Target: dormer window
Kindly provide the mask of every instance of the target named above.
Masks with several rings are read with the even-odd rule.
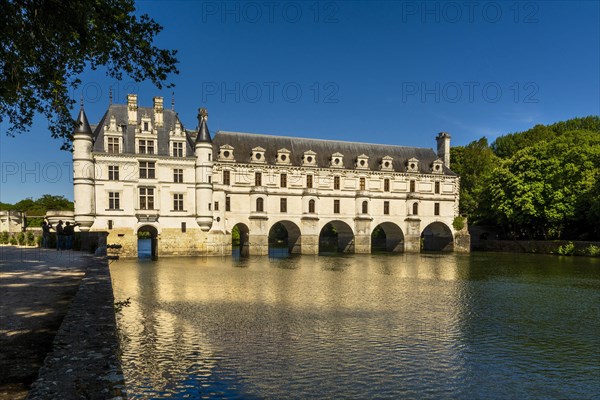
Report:
[[[419,160],[413,157],[407,161],[406,166],[407,172],[411,172],[414,173],[419,172]]]
[[[256,163],[264,163],[266,162],[265,157],[265,149],[261,147],[256,147],[252,149],[251,160],[251,162]]]
[[[342,168],[343,166],[343,154],[337,152],[333,154],[332,155],[330,163],[330,167],[335,168]]]
[[[437,174],[442,174],[443,172],[443,161],[440,159],[436,159],[438,160],[433,161],[432,166],[432,173]]]
[[[152,128],[151,119],[146,115],[144,115],[141,119],[140,128],[142,133],[148,134],[151,133]]]
[[[383,157],[380,163],[380,170],[385,171],[393,171],[393,158],[389,156],[384,156],[386,157]]]
[[[369,168],[368,161],[368,156],[364,154],[360,154],[362,155],[358,156],[356,162],[355,167],[358,169],[367,169]]]
[[[291,152],[285,148],[284,148],[277,150],[277,156],[276,163],[278,164],[285,165],[289,165],[291,162],[290,154]]]
[[[315,166],[317,165],[316,160],[316,154],[314,151],[310,150],[303,153],[303,166]]]
[[[234,153],[233,154],[234,147],[226,144],[219,147],[219,161],[224,161],[235,162]]]

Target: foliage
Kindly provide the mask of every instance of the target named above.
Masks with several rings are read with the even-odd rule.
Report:
[[[94,69],[105,67],[108,76],[120,80],[124,72],[136,81],[150,80],[160,89],[170,73],[178,73],[176,66],[176,51],[160,49],[153,45],[154,38],[163,28],[147,15],[135,15],[134,0],[90,0],[70,1],[52,0],[26,1],[4,0],[0,6],[0,25],[2,29],[0,36],[0,69],[3,75],[0,85],[0,123],[6,120],[10,124],[6,134],[11,136],[28,130],[36,113],[40,113],[48,119],[51,136],[62,140],[62,149],[70,149],[70,135],[75,126],[70,110],[76,101],[69,96],[81,83],[77,76],[88,67]]]
[[[465,225],[465,218],[462,216],[458,216],[454,218],[453,222],[453,226],[456,231],[459,231],[463,229]]]
[[[4,231],[0,233],[0,243],[3,244],[8,244],[9,242],[9,233],[5,231]]]
[[[597,257],[600,256],[600,247],[593,245],[590,244],[585,250],[585,254],[589,256]]]
[[[19,245],[24,245],[26,244],[25,235],[23,232],[19,232],[16,237],[17,237],[17,241]]]
[[[239,246],[240,244],[240,232],[238,227],[236,224],[232,230],[232,246]]]
[[[0,210],[24,211],[27,215],[36,216],[44,216],[48,210],[57,210],[74,211],[74,204],[63,196],[46,194],[35,200],[29,198],[19,201],[13,205],[6,203],[0,203]],[[28,227],[40,227],[44,218],[40,217],[28,217],[26,222]]]
[[[569,256],[574,255],[575,251],[575,245],[572,243],[574,242],[570,242],[563,246],[562,245],[558,247],[557,252],[560,255],[564,255]]]
[[[152,237],[151,233],[146,231],[139,231],[138,234],[138,239],[151,239]]]
[[[13,246],[18,244],[17,238],[13,235],[11,235],[9,241],[12,246],[13,244]]]
[[[31,231],[27,231],[26,236],[26,244],[29,246],[35,246],[36,244],[36,239],[34,233]]]

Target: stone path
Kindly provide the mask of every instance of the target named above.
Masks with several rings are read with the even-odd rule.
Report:
[[[0,400],[9,399],[23,399],[27,395],[30,386],[36,378],[46,356],[50,352],[54,338],[77,291],[92,256],[72,251],[61,251],[32,248],[20,248],[12,246],[0,246]]]

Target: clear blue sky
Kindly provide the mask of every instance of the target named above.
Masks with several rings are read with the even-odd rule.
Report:
[[[464,145],[485,135],[491,141],[500,135],[579,116],[600,114],[600,9],[598,1],[468,2],[395,2],[323,1],[253,2],[183,1],[138,1],[138,12],[147,13],[164,26],[157,45],[178,50],[180,74],[173,77],[176,108],[186,128],[195,128],[198,107],[208,107],[210,131],[226,130],[427,147],[435,147],[434,135],[441,131],[451,132],[453,145]],[[11,202],[48,193],[73,198],[69,153],[59,151],[60,143],[49,138],[46,121],[40,117],[31,131],[14,139],[5,137],[6,127],[0,126],[0,152],[2,169],[0,201]],[[160,91],[148,83],[135,84],[128,79],[119,82],[105,78],[100,70],[82,75],[86,111],[91,123],[97,123],[108,106],[108,87],[113,86],[114,102],[124,103],[127,92],[138,93],[140,105],[151,106],[153,96],[164,95],[166,108],[171,106],[171,90]],[[79,99],[81,90],[72,95]]]

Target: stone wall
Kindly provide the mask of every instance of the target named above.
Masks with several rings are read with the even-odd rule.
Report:
[[[561,246],[566,246],[572,243],[574,247],[574,254],[585,254],[586,250],[590,246],[600,247],[600,242],[580,241],[557,240],[553,241],[534,240],[530,241],[520,240],[480,240],[476,246],[473,246],[473,250],[506,252],[523,253],[556,254],[558,254],[558,248]]]

